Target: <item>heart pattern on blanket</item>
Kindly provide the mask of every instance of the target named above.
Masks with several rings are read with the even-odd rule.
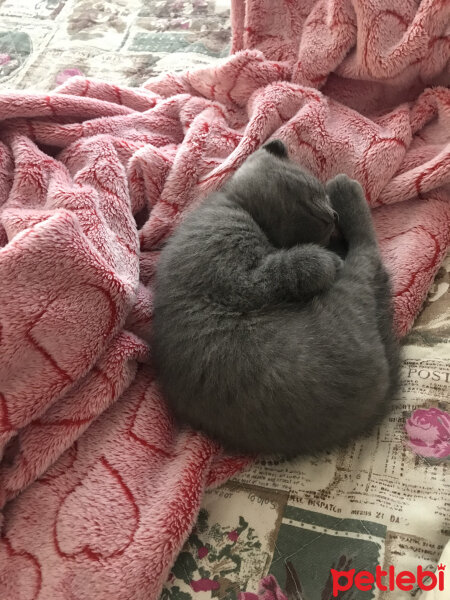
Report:
[[[62,293],[47,306],[45,310],[32,325],[28,331],[27,336],[30,342],[61,375],[69,379],[74,375],[80,372],[80,362],[87,367],[95,354],[94,350],[98,344],[98,340],[102,340],[110,334],[115,323],[115,307],[114,302],[109,292],[99,286],[87,284],[79,284],[76,291],[77,303],[73,302],[74,291],[70,288]],[[87,329],[84,325],[84,320],[79,318],[83,311],[85,315],[94,312],[97,316],[92,321],[92,326]],[[85,352],[89,348],[92,352]]]
[[[58,553],[62,557],[71,557],[83,555],[92,560],[107,559],[120,556],[132,542],[139,524],[140,512],[132,493],[120,474],[105,458],[101,457],[88,474],[63,500],[58,510],[54,527],[54,538]]]
[[[30,553],[26,551],[16,551],[12,546],[8,538],[4,536],[0,541],[0,564],[3,572],[17,575],[13,577],[4,577],[0,576],[0,598],[11,600],[36,600],[40,592],[42,584],[42,578],[41,567],[37,559]]]
[[[149,450],[153,454],[159,455],[161,457],[170,457],[169,450],[174,440],[173,430],[174,424],[164,402],[155,402],[155,398],[162,396],[156,385],[153,381],[146,389],[139,401],[133,414],[129,431],[129,435],[133,440]],[[159,442],[157,444],[153,443],[155,439]]]

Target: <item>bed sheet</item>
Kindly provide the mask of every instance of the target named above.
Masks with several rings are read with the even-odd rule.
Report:
[[[440,269],[421,314],[404,344],[401,393],[384,422],[369,439],[356,441],[348,449],[313,459],[302,459],[290,463],[262,459],[233,480],[206,494],[197,524],[175,564],[162,594],[162,600],[188,600],[192,598],[255,599],[260,579],[271,573],[283,589],[305,600],[326,600],[333,597],[330,569],[374,571],[377,565],[415,572],[419,564],[435,572],[443,548],[450,534],[449,463],[439,454],[447,431],[439,415],[450,411],[450,256]],[[0,88],[50,90],[75,73],[135,86],[163,72],[184,70],[212,64],[229,53],[230,29],[230,0],[106,0],[98,3],[90,0],[0,0]],[[417,586],[411,591],[357,590],[354,586],[338,597],[349,600],[419,597]],[[408,438],[420,428],[436,430],[436,439],[431,441],[428,456],[418,456],[419,446]]]

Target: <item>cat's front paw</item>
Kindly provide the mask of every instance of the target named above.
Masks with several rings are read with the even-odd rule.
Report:
[[[340,174],[336,176],[326,184],[327,193],[331,201],[333,207],[338,213],[346,211],[351,206],[367,205],[366,204],[363,188],[357,180],[352,179],[345,174]]]
[[[343,266],[343,260],[338,255],[331,251],[325,249],[321,250],[321,254],[320,258],[322,265],[322,270],[317,269],[318,279],[318,287],[322,289],[326,289],[332,286]]]
[[[344,263],[344,262],[341,257],[340,257],[336,254],[333,252],[332,251],[334,265],[335,273],[335,274],[339,274],[339,273],[343,267]]]
[[[326,189],[332,205],[338,216],[338,223],[343,232],[346,237],[351,234],[366,229],[371,221],[370,212],[363,190],[359,182],[350,178],[344,174],[339,174],[327,183]]]

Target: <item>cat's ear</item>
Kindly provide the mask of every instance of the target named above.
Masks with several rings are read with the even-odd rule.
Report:
[[[276,156],[280,158],[287,158],[288,156],[287,149],[284,143],[280,140],[276,139],[264,145],[263,149]]]

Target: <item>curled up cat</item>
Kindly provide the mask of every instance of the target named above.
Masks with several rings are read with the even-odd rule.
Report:
[[[399,351],[393,330],[390,282],[379,254],[371,216],[360,184],[344,175],[338,175],[325,186],[289,159],[284,143],[276,140],[265,145],[247,159],[220,191],[213,193],[185,217],[162,250],[156,274],[152,339],[155,364],[162,389],[176,419],[210,435],[228,450],[245,453],[276,453],[289,457],[331,449],[372,428],[385,413],[398,385]],[[340,255],[327,247],[335,229],[336,216],[348,249]]]

